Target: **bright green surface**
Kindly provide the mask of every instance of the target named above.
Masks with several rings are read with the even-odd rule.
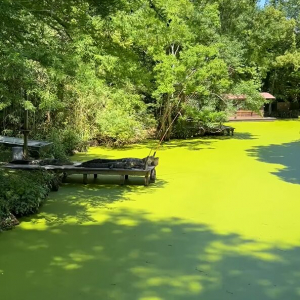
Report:
[[[53,193],[40,214],[23,221],[17,229],[0,234],[0,298],[6,300],[24,299],[37,300],[93,299],[134,300],[224,300],[228,299],[249,300],[269,300],[274,299],[291,300],[300,298],[300,141],[300,122],[290,121],[259,123],[234,123],[237,132],[234,138],[195,140],[169,143],[159,152],[160,164],[157,169],[159,180],[148,188],[135,185],[121,187],[114,185],[83,185],[75,183],[80,177],[74,179],[57,193]],[[92,149],[89,155],[79,155],[76,160],[97,157],[143,157],[148,155],[147,147],[139,146],[128,150]]]

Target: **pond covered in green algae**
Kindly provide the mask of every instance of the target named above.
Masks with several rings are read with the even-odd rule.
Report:
[[[67,299],[158,300],[217,300],[236,299],[251,300],[296,299],[300,298],[300,145],[300,121],[278,121],[254,123],[234,123],[237,132],[234,137],[210,138],[170,142],[164,145],[158,153],[160,160],[157,183],[147,188],[136,184],[142,179],[133,179],[130,186],[116,186],[118,179],[99,178],[99,183],[111,183],[103,185],[94,184],[92,177],[86,187],[81,184],[81,177],[74,177],[57,193],[53,193],[39,214],[23,220],[18,229],[0,234],[0,297],[5,300],[26,299],[63,300]],[[99,157],[144,157],[148,155],[150,143],[120,150],[94,148],[87,154],[76,155],[75,160],[84,160]]]

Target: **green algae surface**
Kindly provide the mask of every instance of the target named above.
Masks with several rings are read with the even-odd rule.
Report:
[[[0,297],[4,300],[26,299],[63,300],[93,299],[114,300],[216,300],[239,299],[247,300],[300,299],[300,121],[278,121],[274,122],[231,123],[236,129],[235,137],[208,138],[169,142],[157,152],[161,162],[157,168],[158,181],[148,187],[141,186],[142,178],[132,178],[128,186],[117,186],[118,178],[100,177],[95,184],[92,176],[87,186],[81,185],[81,176],[74,176],[56,193],[52,193],[39,214],[22,220],[21,224],[14,230],[0,234]],[[86,154],[78,154],[73,160],[83,160],[97,158],[146,157],[153,142],[119,150],[93,148]]]

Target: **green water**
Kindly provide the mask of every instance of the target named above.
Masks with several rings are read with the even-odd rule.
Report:
[[[254,123],[235,123],[236,135],[232,138],[187,140],[168,143],[159,152],[160,162],[157,183],[147,188],[139,185],[139,178],[131,180],[131,185],[123,187],[116,185],[118,178],[100,178],[98,183],[111,183],[98,185],[90,177],[88,186],[81,185],[81,177],[74,177],[57,193],[53,193],[39,214],[26,219],[14,230],[0,234],[0,297],[4,300],[54,300],[102,299],[107,300],[225,300],[230,299],[247,300],[300,299],[300,122],[292,121]],[[147,157],[150,143],[122,150],[113,150],[94,148],[87,154],[78,155],[75,160],[91,159],[95,157]]]

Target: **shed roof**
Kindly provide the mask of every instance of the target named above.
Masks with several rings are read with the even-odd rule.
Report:
[[[246,100],[247,96],[245,95],[238,95],[228,94],[230,95],[226,95],[226,98],[230,100]],[[263,92],[259,94],[261,95],[261,96],[267,100],[273,99],[277,99],[274,96],[269,93],[265,92]]]
[[[263,92],[259,94],[266,99],[276,99],[275,96],[271,95],[271,94],[266,92]]]

